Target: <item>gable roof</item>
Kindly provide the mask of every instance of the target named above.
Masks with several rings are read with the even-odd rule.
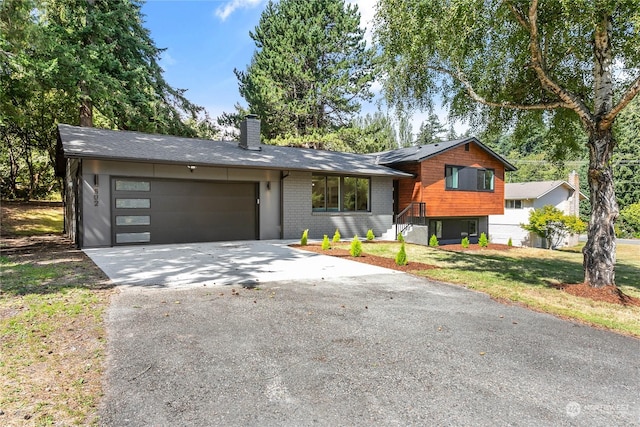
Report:
[[[408,147],[374,154],[377,158],[378,164],[389,165],[412,162],[420,162],[467,143],[474,143],[490,155],[503,163],[506,171],[515,171],[516,167],[514,166],[501,156],[482,143],[476,137],[468,137],[459,139],[435,143],[425,145]]]
[[[559,187],[564,187],[573,190],[577,190],[566,181],[558,180],[553,181],[541,181],[517,183],[505,183],[505,200],[517,200],[538,199],[549,193]],[[587,199],[587,196],[580,192],[580,199],[582,200]]]
[[[126,131],[120,131],[58,124],[58,139],[65,157],[142,162],[189,164],[189,165],[287,170],[298,170],[373,176],[412,177],[412,175],[375,163],[375,159],[368,155],[289,147],[261,145],[259,150],[249,150],[239,147],[237,141],[217,141]]]

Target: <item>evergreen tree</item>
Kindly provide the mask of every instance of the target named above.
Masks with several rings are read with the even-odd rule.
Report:
[[[443,135],[446,134],[447,130],[445,126],[441,124],[438,117],[435,113],[431,113],[426,121],[422,121],[416,140],[416,145],[424,145],[439,142],[443,140]]]
[[[57,122],[187,136],[213,137],[217,130],[207,115],[200,117],[202,109],[187,100],[182,90],[172,88],[164,79],[158,62],[162,51],[156,47],[143,23],[139,2],[126,0],[5,0],[0,3],[0,148],[0,180],[3,197],[33,198],[46,196],[56,184],[53,174]]]
[[[369,100],[372,94],[369,88],[373,80],[373,51],[366,48],[363,29],[359,28],[360,16],[356,5],[346,5],[344,0],[283,0],[279,2],[270,1],[262,14],[258,25],[250,35],[257,47],[250,64],[245,71],[235,70],[241,94],[248,104],[251,112],[258,115],[262,121],[261,130],[266,139],[289,135],[306,135],[318,129],[327,130],[347,125],[360,108],[359,100]]]

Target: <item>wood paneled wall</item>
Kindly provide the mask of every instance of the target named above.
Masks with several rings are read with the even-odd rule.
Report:
[[[395,167],[418,176],[414,179],[400,179],[399,184],[398,206],[400,211],[412,202],[426,202],[427,217],[456,217],[481,216],[504,213],[504,164],[471,141],[468,152],[463,145],[460,146],[418,163],[400,165]],[[483,192],[452,190],[445,190],[445,165],[466,166],[481,168],[494,169],[495,173],[494,182],[494,192]]]

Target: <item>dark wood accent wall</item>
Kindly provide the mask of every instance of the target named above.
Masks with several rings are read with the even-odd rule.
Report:
[[[412,201],[426,203],[427,217],[454,217],[481,216],[504,213],[504,164],[473,143],[470,143],[469,151],[465,151],[464,145],[455,148],[428,159],[418,164],[409,164],[395,167],[419,176],[414,179],[404,179],[399,181],[399,210],[403,209]],[[494,184],[494,192],[484,192],[453,190],[445,190],[445,165],[468,166],[480,168],[494,169],[495,173]]]

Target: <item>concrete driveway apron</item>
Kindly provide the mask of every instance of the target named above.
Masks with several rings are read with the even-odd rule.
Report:
[[[355,277],[367,275],[389,273],[390,270],[337,258],[325,256],[292,248],[285,242],[279,241],[247,241],[119,247],[88,249],[84,251],[109,277],[116,284],[129,287],[161,287],[180,288],[197,286],[233,284],[246,284],[281,280],[300,279],[320,279],[325,276],[338,277]]]
[[[640,426],[640,341],[491,300],[484,294],[383,269],[359,270],[358,263],[299,252],[285,247],[274,249],[255,242],[254,253],[242,243],[190,246],[190,250],[176,251],[176,247],[100,250],[102,258],[96,258],[103,268],[117,265],[124,269],[111,276],[126,283],[113,298],[108,313],[108,347],[105,395],[100,407],[101,426],[160,426],[455,425]],[[115,260],[122,251],[155,253],[148,257]],[[280,261],[282,272],[296,265],[294,279],[276,275]]]

